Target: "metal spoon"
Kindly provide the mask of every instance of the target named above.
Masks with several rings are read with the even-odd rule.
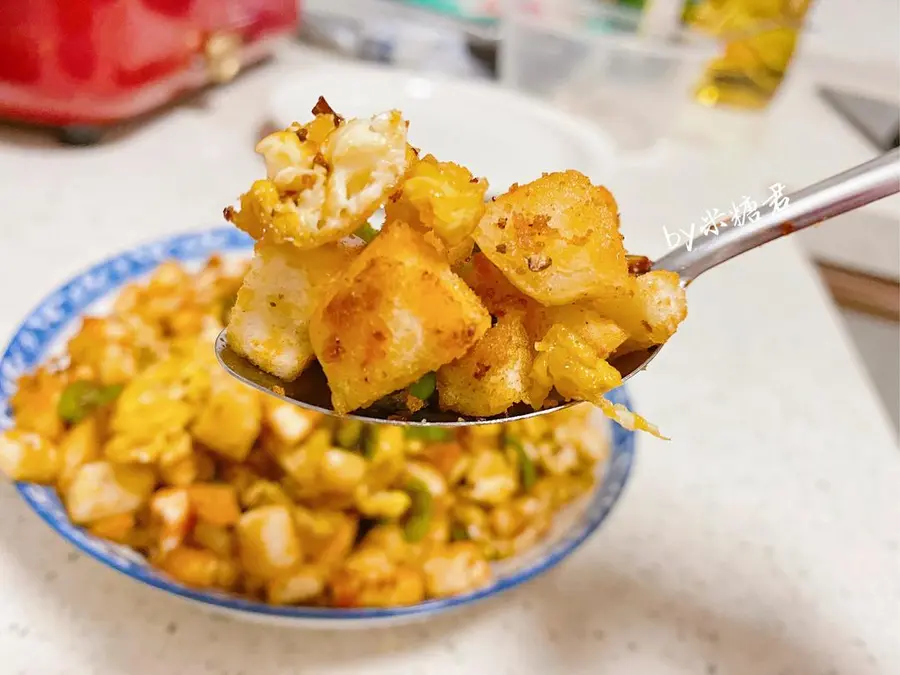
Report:
[[[759,218],[736,227],[726,220],[720,223],[718,235],[706,235],[690,248],[679,247],[653,263],[652,269],[674,271],[680,275],[682,286],[686,287],[705,272],[730,259],[773,240],[850,211],[900,191],[900,150],[896,149],[880,157],[787,196],[788,202],[780,208],[774,204],[759,210]],[[311,365],[295,382],[285,382],[260,370],[229,348],[223,331],[216,340],[216,353],[221,364],[238,379],[266,393],[308,409],[332,415],[331,394],[325,376],[318,364]],[[462,426],[507,421],[545,414],[578,403],[568,402],[536,411],[526,404],[517,404],[502,415],[490,418],[473,418],[438,410],[434,405],[413,414],[403,414],[382,404],[344,416],[369,422],[405,425]],[[660,353],[660,346],[646,351],[633,353],[612,362],[626,381],[645,368]]]

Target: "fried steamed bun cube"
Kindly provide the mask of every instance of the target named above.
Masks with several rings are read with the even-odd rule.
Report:
[[[466,257],[457,255],[460,250],[465,251],[463,244],[469,243],[468,252],[472,249],[470,235],[478,224],[485,210],[484,198],[489,184],[484,178],[475,178],[468,169],[452,162],[440,162],[430,154],[413,162],[400,191],[393,196],[385,206],[386,221],[401,220],[418,229],[433,232],[444,246],[457,258]]]
[[[470,287],[475,291],[493,317],[501,318],[510,313],[519,313],[531,341],[535,342],[541,338],[549,327],[546,316],[548,309],[522,293],[506,279],[503,274],[482,252],[474,254],[468,263],[461,267],[459,273]]]
[[[528,400],[530,376],[532,366],[533,344],[526,330],[522,313],[509,312],[497,321],[465,356],[441,367],[437,372],[437,386],[440,408],[471,416],[486,417],[500,414],[516,403]]]
[[[407,151],[407,124],[398,111],[388,111],[367,119],[346,120],[338,115],[321,98],[314,109],[315,119],[307,125],[295,125],[267,136],[258,143],[256,151],[264,157],[268,178],[255,181],[248,192],[242,195],[240,210],[226,208],[225,217],[258,240],[264,236],[274,241],[287,242],[305,250],[348,236],[367,220],[397,187],[409,169],[410,155]]]
[[[321,298],[325,290],[347,266],[360,249],[352,245],[352,239],[322,246],[312,251],[303,251],[289,244],[264,241],[256,244],[254,257],[230,313],[226,336],[231,348],[263,370],[284,380],[294,380],[314,357],[309,337],[309,324],[315,303]]]
[[[545,305],[561,305],[589,298],[609,298],[626,297],[633,293],[634,279],[629,276],[622,237],[618,229],[619,223],[617,205],[613,197],[605,188],[592,185],[589,179],[576,170],[546,174],[529,184],[516,186],[489,204],[473,236],[480,249],[519,290]]]
[[[613,320],[627,332],[628,339],[617,352],[618,355],[664,343],[675,333],[679,325],[687,317],[687,304],[685,290],[681,285],[679,276],[675,272],[660,270],[650,272],[636,277],[636,292],[631,298],[595,300],[590,303],[600,314]]]
[[[315,310],[310,323],[310,336],[313,349],[327,377],[332,393],[332,403],[336,412],[345,413],[368,406],[380,398],[408,386],[426,374],[464,355],[490,327],[490,316],[478,298],[450,268],[446,260],[409,225],[395,221],[386,224],[379,234],[349,266]]]
[[[502,317],[508,312],[523,312],[528,313],[540,308],[540,305],[519,291],[487,257],[482,251],[472,256],[470,264],[460,271],[460,275],[479,297],[492,315],[496,317]]]

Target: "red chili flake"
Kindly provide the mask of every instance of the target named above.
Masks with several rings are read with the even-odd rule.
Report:
[[[495,249],[497,253],[504,254],[507,252],[507,248],[506,244],[498,244]]]
[[[648,273],[652,268],[652,262],[647,256],[627,255],[626,258],[628,273],[635,276],[639,276]]]
[[[231,206],[226,206],[223,211],[223,216],[226,221],[232,222],[235,215],[235,209]]]
[[[327,101],[321,94],[318,98],[316,103],[312,109],[311,113],[316,116],[324,114],[334,114],[334,110],[330,106]]]
[[[305,128],[301,128],[297,130],[296,135],[301,142],[305,142],[308,137],[308,130]]]
[[[338,126],[342,122],[344,118],[335,112],[331,107],[323,96],[319,96],[315,105],[311,111],[313,115],[322,115],[329,114],[333,116],[335,126]]]
[[[504,217],[498,220],[496,224],[496,227],[501,230],[505,230],[507,223],[507,219]]]

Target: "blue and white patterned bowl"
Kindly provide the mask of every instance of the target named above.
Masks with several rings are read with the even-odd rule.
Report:
[[[223,611],[238,618],[317,627],[336,628],[394,624],[429,617],[497,594],[525,582],[549,570],[575,551],[603,522],[618,499],[629,476],[634,454],[634,434],[598,417],[598,433],[609,432],[611,452],[596,490],[558,515],[547,539],[524,555],[497,564],[492,585],[469,594],[393,609],[341,609],[298,607],[276,607],[231,596],[224,593],[192,589],[174,581],[147,564],[143,557],[130,549],[89,535],[69,521],[65,510],[53,489],[27,482],[15,485],[24,499],[52,529],[83,552],[131,578],[209,609]],[[253,242],[234,228],[221,228],[203,232],[189,233],[148,244],[109,259],[85,271],[47,296],[23,321],[0,359],[0,430],[13,424],[8,403],[18,377],[36,367],[49,355],[60,350],[86,313],[103,313],[121,286],[146,276],[165,260],[176,259],[187,264],[200,263],[213,253],[241,257],[248,256]],[[630,404],[623,387],[609,394],[612,402]]]

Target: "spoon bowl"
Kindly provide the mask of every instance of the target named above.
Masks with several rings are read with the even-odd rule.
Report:
[[[246,384],[266,394],[309,410],[331,415],[337,415],[331,404],[331,393],[324,373],[317,362],[313,363],[296,379],[288,383],[263,371],[229,348],[224,330],[217,338],[215,348],[218,361],[232,375]],[[385,424],[454,427],[504,422],[547,414],[576,404],[582,401],[566,401],[537,410],[524,403],[516,404],[500,415],[489,417],[469,417],[450,411],[442,411],[434,403],[412,414],[400,406],[394,407],[387,401],[341,416],[347,419],[356,419],[364,422]],[[623,383],[645,367],[660,350],[657,346],[649,350],[630,353],[610,362],[622,375]]]
[[[651,269],[677,272],[684,288],[703,273],[732,258],[771,241],[855,209],[900,191],[900,150],[896,150],[787,196],[784,201],[759,209],[757,219],[733,223],[726,219],[719,223],[717,236],[706,236],[691,248],[678,248],[652,264]],[[216,340],[216,352],[219,362],[235,377],[258,390],[307,409],[336,416],[331,403],[331,393],[325,376],[317,362],[311,365],[294,381],[286,382],[264,372],[236,353],[228,346],[224,330]],[[399,405],[392,406],[389,400],[342,417],[383,424],[454,427],[504,422],[543,415],[582,402],[565,401],[536,410],[520,402],[500,415],[482,418],[465,416],[438,409],[434,403],[413,414]],[[621,373],[623,383],[646,368],[660,352],[662,344],[646,350],[631,353],[609,362]]]

